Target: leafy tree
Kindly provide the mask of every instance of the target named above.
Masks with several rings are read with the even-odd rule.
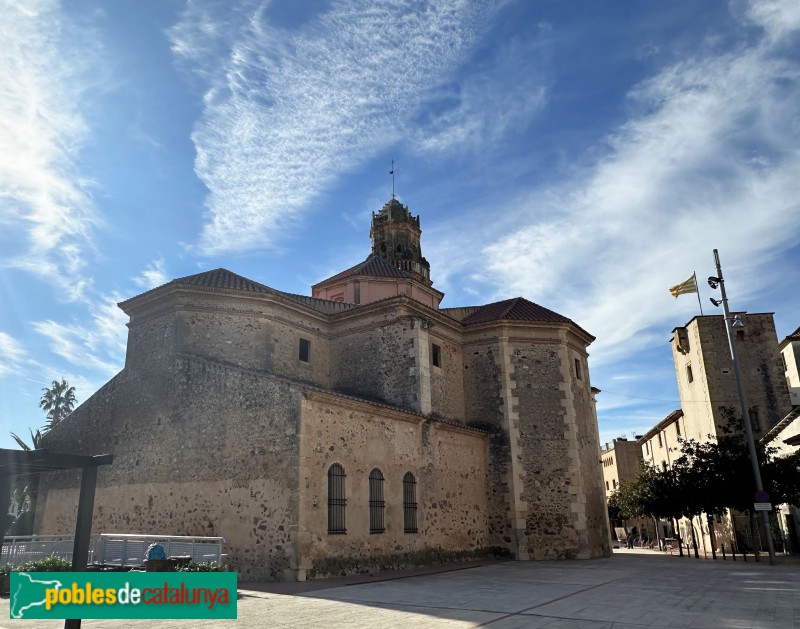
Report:
[[[47,412],[48,423],[43,429],[45,434],[61,421],[65,416],[72,412],[77,402],[75,395],[75,388],[70,386],[68,382],[62,378],[61,382],[54,380],[50,387],[43,388],[43,394],[39,404],[41,408]]]
[[[39,474],[14,477],[11,488],[11,500],[18,508],[20,512],[20,517],[25,511],[35,512],[36,506],[38,500],[39,482]],[[13,432],[9,433],[22,450],[28,451],[43,448],[43,436],[38,429],[35,434],[30,429],[31,441],[31,445],[28,445],[23,439]]]

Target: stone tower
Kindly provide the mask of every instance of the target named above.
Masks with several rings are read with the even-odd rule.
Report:
[[[433,288],[430,276],[430,265],[422,255],[420,241],[421,233],[419,216],[413,216],[408,209],[393,197],[379,212],[373,213],[370,231],[372,250],[366,260],[344,271],[326,279],[312,286],[312,295],[317,298],[360,305],[403,294],[432,308],[437,308],[445,294]]]
[[[722,316],[697,316],[684,326],[674,329],[671,342],[681,405],[684,413],[687,437],[705,441],[728,422],[723,409],[730,408],[738,415],[740,406],[737,392],[724,320]],[[754,433],[757,439],[783,419],[791,409],[789,394],[783,372],[772,313],[740,313],[745,327],[735,330],[737,350],[743,384],[746,394]]]
[[[396,268],[413,273],[428,286],[432,285],[430,278],[430,266],[427,260],[422,256],[420,242],[421,234],[419,216],[414,217],[406,206],[402,205],[396,198],[392,198],[377,214],[373,212],[370,233],[372,248],[372,254],[388,261]]]

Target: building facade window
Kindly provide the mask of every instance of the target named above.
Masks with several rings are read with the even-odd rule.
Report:
[[[691,365],[687,365],[686,369],[687,379],[689,383],[692,383],[694,378],[693,379],[693,374]]]
[[[658,443],[660,448],[663,448],[663,443],[661,434],[660,431],[657,435],[658,439]]]
[[[346,475],[342,466],[338,464],[332,464],[328,471],[328,534],[342,534],[346,533],[346,500],[345,485]]]
[[[383,533],[385,530],[384,515],[385,508],[384,493],[384,477],[380,469],[375,468],[370,472],[369,479],[369,533]]]
[[[414,476],[411,472],[407,472],[403,478],[403,498],[404,530],[405,533],[414,533],[418,532],[417,525],[417,510],[416,487],[416,480]]]
[[[608,492],[609,488],[609,482],[607,481],[605,481],[606,489]]]
[[[582,367],[581,362],[579,358],[575,358],[574,360],[575,368],[576,379],[581,380],[582,380]]]
[[[441,367],[441,347],[436,344],[432,344],[431,348],[432,352],[432,362],[433,366],[437,367]]]
[[[751,425],[752,430],[756,432],[761,431],[758,409],[754,408],[749,409],[749,414]]]
[[[299,360],[306,363],[310,362],[310,341],[306,339],[300,338],[299,341]]]
[[[679,423],[679,421],[676,421],[675,425],[676,431],[677,436],[681,437],[681,431]]]
[[[616,489],[617,487],[617,481],[614,479],[612,479],[613,488]]]

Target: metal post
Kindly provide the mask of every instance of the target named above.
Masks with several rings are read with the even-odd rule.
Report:
[[[98,467],[93,464],[82,468],[81,475],[81,482],[74,545],[73,544],[72,572],[85,572],[86,570],[91,531],[93,508]],[[66,619],[64,629],[81,629],[81,619]]]
[[[756,452],[747,402],[742,382],[741,377],[732,325],[718,251],[713,250],[723,309],[732,362],[742,414],[745,432],[754,479],[757,491],[764,491]],[[769,525],[769,515],[767,511],[762,511],[763,520],[766,527],[770,566],[774,564],[775,553]]]

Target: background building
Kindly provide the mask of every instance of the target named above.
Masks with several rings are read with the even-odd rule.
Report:
[[[679,453],[681,439],[693,439],[701,442],[716,438],[729,428],[729,419],[741,416],[741,406],[736,386],[724,316],[696,316],[685,325],[674,329],[671,341],[681,406],[644,435],[640,442],[645,461],[662,470],[669,469]],[[760,440],[788,417],[792,409],[784,366],[779,349],[772,313],[739,313],[744,326],[734,330],[739,365],[754,437]],[[716,545],[736,543],[739,548],[752,547],[756,536],[765,532],[751,531],[746,515],[730,514],[724,518],[715,518]],[[712,543],[707,516],[696,518],[694,525],[685,520],[679,524],[683,538],[688,544],[694,535],[701,550],[710,551]]]
[[[791,404],[795,406],[800,406],[800,327],[791,334],[784,338],[779,347],[790,397]]]

